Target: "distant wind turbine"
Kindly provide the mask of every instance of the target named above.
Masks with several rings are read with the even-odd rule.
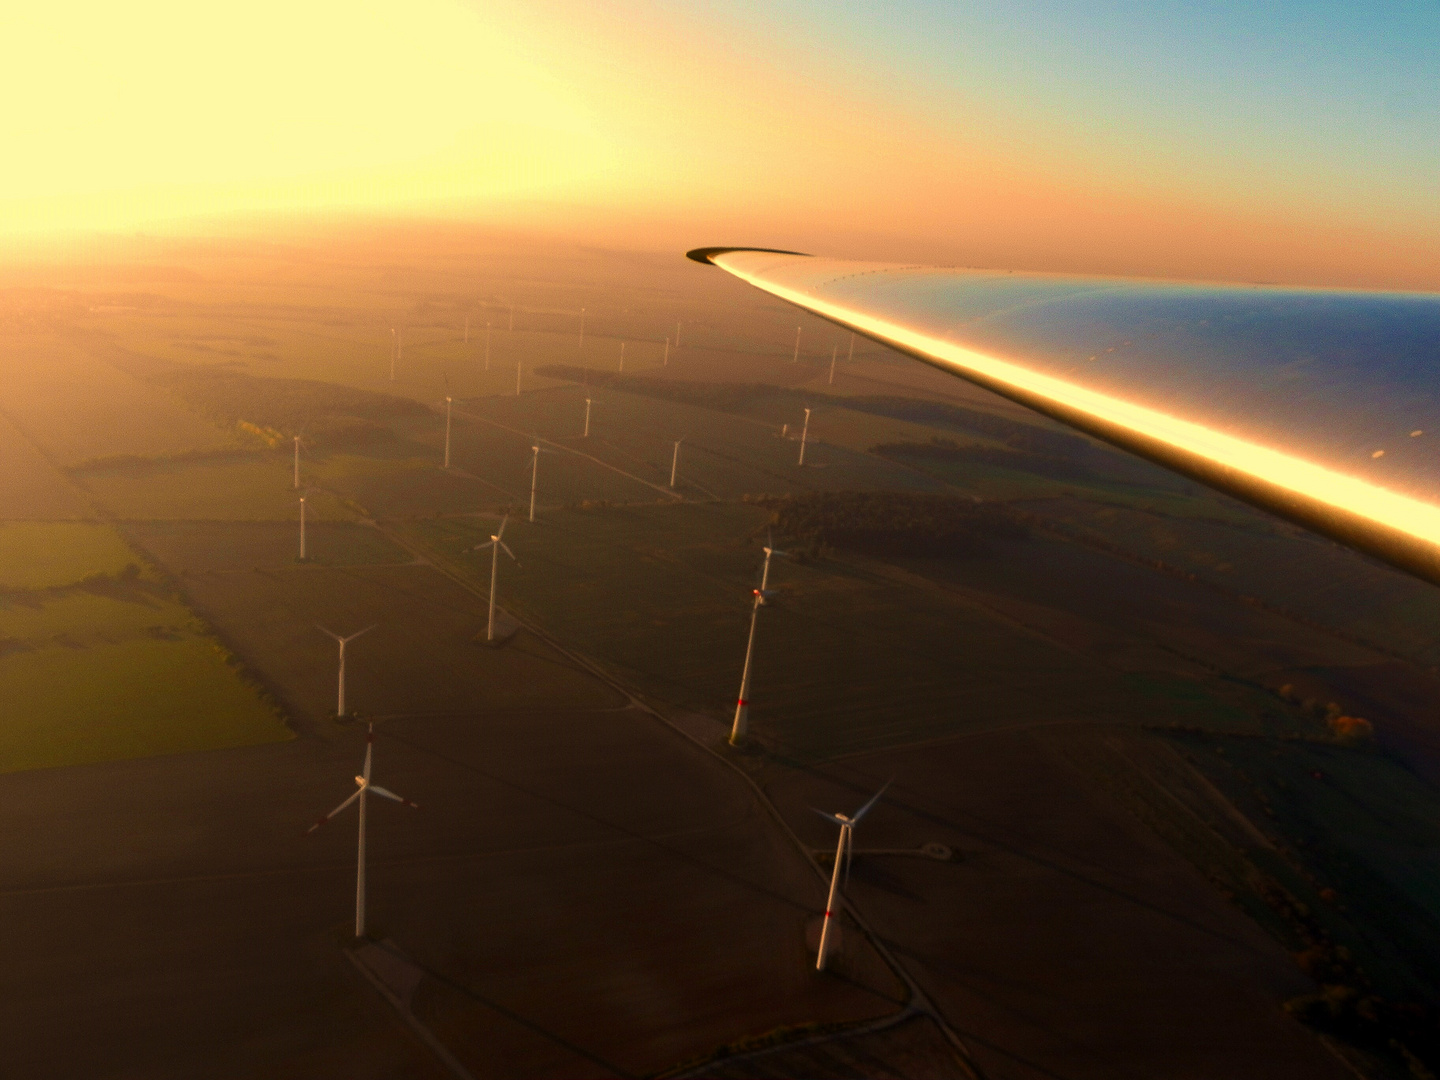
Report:
[[[856,336],[853,331],[850,336],[849,350],[847,358],[847,364],[853,360],[854,345]]]
[[[808,424],[812,410],[806,407],[804,425],[802,429],[802,435],[799,453],[798,465],[803,467],[804,463],[808,434]]]
[[[447,471],[450,467],[451,433],[451,410],[453,399],[449,394],[445,397],[446,409],[446,420],[443,467]]]
[[[300,448],[301,438],[297,435],[294,438],[294,459],[293,482],[293,489],[298,490],[300,486],[299,466]]]
[[[302,495],[299,500],[299,561],[303,562],[307,560],[306,545],[306,498]]]
[[[665,345],[664,354],[662,362],[662,367],[668,366],[668,357],[670,349],[670,340],[668,336],[665,340]]]
[[[536,495],[538,484],[538,460],[541,452],[550,452],[542,449],[538,444],[532,445],[533,456],[532,461],[532,482],[530,495],[528,519],[532,524],[535,520]]]
[[[584,422],[584,428],[582,436],[588,438],[589,434],[591,411],[592,399],[586,397],[585,402],[586,408]]]
[[[729,741],[731,745],[737,745],[747,735],[752,662],[759,606],[763,605],[768,594],[754,588],[753,593],[752,615],[742,675],[742,680]]]
[[[675,337],[675,347],[679,349],[681,342],[681,322],[677,320],[677,327]]]
[[[358,800],[358,851],[356,888],[355,937],[360,938],[365,936],[366,908],[366,795],[373,794],[418,809],[417,804],[371,782],[371,773],[374,737],[373,724],[369,724],[367,733],[366,750],[362,774],[355,778],[358,790],[328,814],[322,817],[306,831],[306,836],[314,832]]]
[[[494,641],[495,622],[496,592],[498,573],[498,554],[501,549],[518,564],[518,560],[502,539],[508,519],[508,514],[503,520],[497,533],[492,535],[489,543],[479,545],[471,550],[478,551],[487,548],[492,549],[492,569],[489,596],[489,610],[487,628],[487,641]]]
[[[338,680],[337,717],[343,718],[347,715],[346,710],[346,647],[349,642],[374,629],[378,624],[374,624],[346,637],[342,637],[324,627],[317,624],[317,628],[337,641],[339,645]]]
[[[516,388],[515,393],[517,397],[521,395],[521,378],[523,367],[522,361],[517,358],[516,383]]]
[[[847,884],[849,863],[853,855],[853,830],[890,786],[888,781],[887,784],[851,816],[827,813],[812,807],[817,813],[840,826],[840,832],[818,950],[816,970],[824,970],[830,948],[832,924],[833,917],[838,914],[837,903],[840,898],[841,863],[845,863]]]
[[[828,385],[833,385],[834,381],[835,372],[838,349],[838,343],[832,346],[832,360],[829,371]]]
[[[514,326],[515,305],[511,303],[510,308],[508,331],[513,332]]]
[[[674,490],[676,483],[676,479],[678,464],[679,449],[683,440],[675,440],[672,458],[672,468],[670,476],[669,487]]]
[[[792,357],[792,363],[798,362],[798,356],[800,344],[802,327],[797,326],[797,330],[794,348],[794,353]]]
[[[623,373],[624,369],[625,351],[626,344],[623,340],[620,344],[619,363],[619,372]]]

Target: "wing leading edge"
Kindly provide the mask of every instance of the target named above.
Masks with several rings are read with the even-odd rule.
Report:
[[[1440,584],[1440,332],[1440,298],[1434,295],[1183,284],[961,270],[841,261],[763,249],[705,248],[690,253],[783,300],[1126,450]]]

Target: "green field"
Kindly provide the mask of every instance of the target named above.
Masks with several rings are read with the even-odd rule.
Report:
[[[76,522],[13,522],[0,525],[0,590],[23,590],[44,589],[71,584],[91,574],[116,575],[136,561],[134,553],[114,529],[100,524]]]
[[[231,667],[221,647],[194,615],[138,566],[139,559],[121,536],[108,526],[73,523],[30,523],[0,525],[0,692],[7,704],[5,721],[0,727],[0,772],[265,742],[291,737],[271,705]]]

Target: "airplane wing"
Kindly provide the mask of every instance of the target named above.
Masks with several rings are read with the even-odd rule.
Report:
[[[1171,283],[852,262],[763,249],[703,248],[688,253],[790,303],[1147,459],[1440,584],[1440,295]]]

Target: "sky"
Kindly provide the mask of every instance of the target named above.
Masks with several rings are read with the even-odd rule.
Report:
[[[300,220],[380,213],[518,225],[655,249],[720,244],[788,247],[832,255],[1034,269],[1439,289],[1440,275],[1440,3],[1280,3],[850,0],[244,0],[50,1],[8,4],[0,18],[0,147],[0,236],[215,227],[217,222]]]

